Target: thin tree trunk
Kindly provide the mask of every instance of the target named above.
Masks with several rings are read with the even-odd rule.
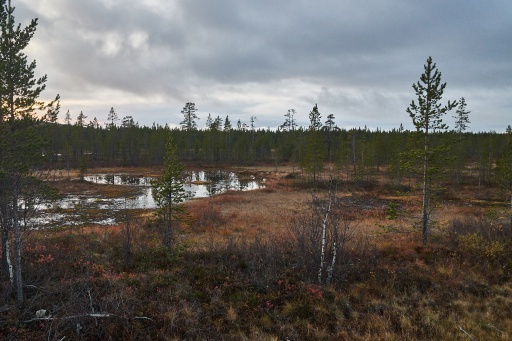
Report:
[[[330,213],[332,200],[331,194],[329,192],[329,202],[327,210],[322,226],[322,230],[321,251],[321,258],[318,276],[318,281],[320,285],[322,282],[322,274],[325,262],[325,252],[326,240],[327,226],[328,218]]]
[[[15,267],[14,265],[15,274],[14,272],[17,294],[17,300],[18,306],[22,306],[23,302],[23,285],[22,281],[21,258],[21,233],[18,216],[18,181],[15,180],[13,188],[13,223],[14,237]]]
[[[172,253],[173,246],[172,243],[172,200],[173,199],[169,198],[168,205],[168,211],[167,224],[165,234],[165,242],[169,253]]]
[[[328,276],[326,282],[329,283],[331,282],[335,265],[337,254],[337,244],[335,241],[333,244],[333,253],[332,257],[331,264],[328,269]]]
[[[428,240],[429,228],[428,223],[429,225],[429,218],[428,214],[429,204],[429,192],[430,186],[428,176],[428,156],[429,151],[428,128],[428,118],[425,131],[424,146],[423,174],[423,210],[422,214],[423,218],[423,226],[422,230],[423,244],[427,244]]]

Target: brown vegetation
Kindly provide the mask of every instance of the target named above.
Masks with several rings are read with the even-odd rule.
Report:
[[[337,185],[338,203],[335,209],[351,232],[337,261],[336,276],[332,283],[319,285],[316,280],[317,266],[314,246],[305,254],[299,252],[297,230],[307,225],[313,208],[323,202],[311,200],[312,190],[321,201],[328,190],[308,186],[288,175],[292,171],[270,167],[258,170],[267,182],[266,188],[249,192],[229,192],[210,198],[192,200],[186,204],[190,214],[190,223],[181,225],[177,237],[177,250],[171,255],[161,246],[159,221],[132,218],[117,226],[76,228],[35,231],[28,235],[23,253],[27,295],[25,307],[19,309],[8,303],[0,308],[0,336],[4,339],[110,339],[137,340],[141,339],[314,340],[466,340],[509,340],[512,336],[512,284],[510,274],[512,263],[512,229],[502,217],[502,207],[495,205],[498,196],[494,190],[467,187],[462,190],[449,189],[434,216],[430,245],[422,246],[419,223],[420,192],[391,186],[383,182],[371,185],[343,182]],[[88,185],[71,182],[78,192]],[[3,292],[4,300],[10,303],[9,292]],[[493,193],[487,202],[485,192]]]

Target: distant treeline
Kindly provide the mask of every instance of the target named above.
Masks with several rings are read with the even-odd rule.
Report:
[[[422,145],[415,132],[400,128],[387,131],[362,128],[346,130],[327,126],[317,130],[302,127],[291,129],[252,129],[246,126],[224,129],[218,125],[206,130],[173,128],[157,125],[140,127],[131,120],[117,126],[113,124],[104,128],[98,125],[56,124],[46,124],[37,128],[48,142],[43,152],[49,157],[49,168],[76,168],[84,159],[88,167],[104,165],[121,166],[138,166],[161,165],[164,154],[164,144],[169,133],[173,135],[181,160],[186,163],[210,163],[248,165],[256,163],[272,163],[295,162],[307,170],[321,171],[326,164],[333,165],[339,177],[369,179],[385,168],[392,178],[401,178],[405,172],[403,156]],[[482,181],[491,181],[493,168],[497,160],[507,153],[510,135],[493,132],[465,133],[446,132],[432,135],[431,144],[446,147],[450,162],[442,166],[455,172],[465,169]],[[415,167],[407,167],[408,172]],[[312,169],[311,163],[316,163]]]

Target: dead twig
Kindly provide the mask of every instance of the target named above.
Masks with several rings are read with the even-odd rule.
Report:
[[[474,338],[459,325],[458,326],[459,330],[460,330],[465,334],[467,335],[470,340],[475,341],[477,340]]]

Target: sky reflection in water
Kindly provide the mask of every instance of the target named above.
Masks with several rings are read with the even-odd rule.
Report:
[[[151,178],[143,176],[134,176],[122,174],[95,174],[84,177],[86,181],[101,184],[109,184],[141,187],[137,195],[129,197],[112,198],[93,197],[89,195],[69,195],[58,201],[49,207],[38,207],[39,215],[31,219],[30,225],[34,228],[61,225],[78,225],[84,223],[89,223],[106,225],[115,223],[123,210],[138,209],[156,209],[156,204],[152,197]],[[197,172],[188,172],[185,187],[189,199],[207,197],[223,193],[229,190],[240,191],[254,190],[265,186],[260,183],[252,176],[250,180],[241,180],[238,175],[232,172],[220,171],[208,172],[201,171]],[[87,210],[94,210],[94,216],[87,214]],[[63,210],[71,210],[66,212]]]

